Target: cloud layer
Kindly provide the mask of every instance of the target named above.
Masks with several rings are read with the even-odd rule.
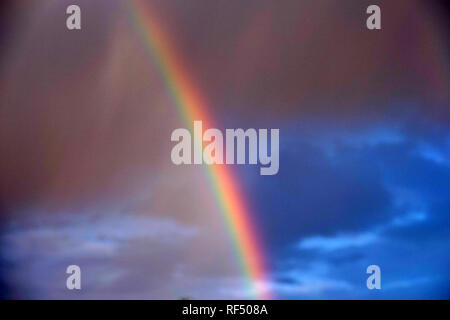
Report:
[[[365,10],[370,1],[245,1],[172,1],[144,1],[164,30],[221,128],[280,128],[280,172],[274,176],[261,178],[255,166],[233,167],[260,232],[270,265],[270,288],[281,298],[449,298],[450,129],[447,24],[436,4],[418,1],[382,1],[382,32],[370,32],[365,29]],[[4,44],[0,66],[0,289],[2,297],[17,298],[246,298],[251,296],[202,166],[176,167],[170,162],[170,132],[182,125],[158,68],[146,52],[124,8],[124,1],[79,1],[83,16],[82,32],[66,31],[64,11],[69,1],[1,4],[10,18],[0,19]],[[68,264],[80,264],[83,274],[83,291],[75,293],[65,289],[65,270]],[[382,269],[382,290],[376,293],[365,288],[366,268],[375,263]]]

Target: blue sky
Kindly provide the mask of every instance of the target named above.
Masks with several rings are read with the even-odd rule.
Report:
[[[388,299],[419,298],[449,298],[449,261],[450,164],[449,160],[450,140],[448,128],[430,120],[413,118],[406,112],[403,116],[375,121],[359,120],[352,124],[346,119],[315,122],[307,118],[282,128],[280,167],[279,175],[261,181],[254,177],[254,185],[250,182],[249,189],[261,215],[261,220],[270,248],[275,281],[279,281],[280,295],[285,298],[384,298]],[[382,290],[373,293],[365,287],[365,269],[372,264],[379,265],[382,273]],[[315,291],[317,281],[324,284]],[[411,115],[416,112],[411,105]]]

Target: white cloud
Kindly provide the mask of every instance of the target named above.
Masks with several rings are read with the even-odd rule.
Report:
[[[448,163],[448,158],[442,151],[435,147],[427,143],[422,143],[418,148],[416,152],[422,157],[427,160],[434,162],[437,164],[442,165]]]
[[[374,243],[379,240],[377,234],[370,232],[365,233],[349,234],[343,234],[331,237],[327,237],[317,236],[306,238],[300,241],[298,247],[301,249],[317,249],[327,251],[331,251],[344,249],[358,247],[362,247]]]
[[[417,223],[423,221],[427,219],[427,215],[423,212],[419,211],[417,212],[412,212],[404,216],[399,217],[395,218],[392,222],[392,225],[395,226],[401,227],[406,226]]]
[[[66,254],[72,256],[76,255],[107,256],[113,255],[120,245],[130,240],[141,238],[149,238],[158,243],[168,244],[194,236],[198,231],[194,228],[169,219],[161,219],[125,214],[110,214],[97,219],[91,218],[80,218],[59,226],[37,226],[6,231],[2,237],[6,244],[11,258],[19,258],[37,251],[43,254],[47,253],[53,255],[57,252],[60,256]]]

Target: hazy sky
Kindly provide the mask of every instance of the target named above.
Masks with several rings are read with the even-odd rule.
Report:
[[[449,68],[448,18],[444,6],[424,1],[377,1],[382,9],[382,31],[370,31],[365,28],[365,10],[372,1],[302,1],[173,0],[167,1],[144,1],[161,24],[220,128],[280,128],[280,172],[274,176],[260,176],[257,166],[233,166],[258,227],[270,266],[271,287],[279,298],[449,298],[450,189]],[[82,31],[67,31],[65,8],[74,1],[44,0],[2,5],[0,79],[0,290],[4,298],[183,298],[249,298],[226,230],[201,166],[174,166],[170,160],[170,132],[182,125],[156,66],[146,52],[125,10],[126,1],[76,1],[82,9]],[[70,264],[79,264],[83,273],[83,288],[79,293],[65,289],[65,268]],[[382,291],[367,291],[365,268],[372,263],[382,268]]]

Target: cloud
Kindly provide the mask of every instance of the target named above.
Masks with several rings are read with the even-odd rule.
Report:
[[[376,234],[372,233],[364,233],[360,234],[356,234],[338,235],[334,237],[323,237],[319,236],[304,238],[306,239],[301,240],[298,246],[301,249],[306,249],[308,250],[315,249],[327,251],[331,251],[338,250],[355,247],[363,247],[373,243],[377,242],[377,238]]]
[[[392,127],[387,123],[367,122],[361,127],[343,126],[331,123],[325,128],[310,122],[308,126],[302,126],[306,119],[294,128],[284,128],[284,134],[289,137],[284,142],[280,164],[280,181],[275,177],[267,182],[267,194],[265,182],[252,186],[254,195],[262,204],[260,214],[267,215],[267,232],[275,232],[270,240],[272,258],[277,261],[272,264],[280,279],[279,293],[286,298],[382,298],[442,298],[448,296],[447,271],[450,262],[447,256],[449,234],[448,229],[448,197],[450,168],[432,159],[425,158],[416,151],[424,141],[433,145],[438,153],[445,153],[447,130],[436,129],[433,123],[417,119],[413,120],[406,114],[393,122]],[[315,284],[330,283],[329,288],[322,287],[319,294],[295,292],[297,286],[301,288],[301,283],[288,276],[290,271],[309,275],[311,265],[323,265],[323,272],[310,277]],[[365,271],[370,264],[380,265],[382,272],[382,291],[369,293],[365,285],[366,276]],[[369,211],[360,202],[367,204],[370,195],[384,195],[371,203]],[[345,285],[339,288],[339,284],[346,284],[353,289],[347,291]],[[333,157],[328,153],[330,149],[334,150]],[[290,161],[290,156],[295,157],[296,161]],[[379,132],[396,133],[386,135]],[[417,121],[414,127],[410,121]]]
[[[98,207],[95,213],[75,215],[44,215],[39,219],[17,221],[3,232],[0,238],[1,260],[5,265],[2,275],[8,286],[15,287],[10,297],[47,298],[87,298],[178,298],[184,295],[192,297],[223,297],[224,292],[216,289],[217,283],[223,283],[223,288],[242,288],[243,281],[231,258],[225,235],[212,229],[212,234],[203,228],[185,224],[169,219],[121,212],[104,214],[99,214]],[[83,291],[76,294],[65,289],[65,268],[72,263],[80,266],[82,271]]]
[[[400,216],[395,218],[392,223],[395,226],[406,226],[419,222],[426,220],[427,216],[424,212],[412,212],[404,216]]]
[[[425,284],[427,284],[433,281],[438,280],[438,277],[423,277],[419,278],[404,280],[399,281],[390,283],[386,286],[383,288],[387,290],[397,289],[402,288],[400,289],[415,287]]]
[[[236,167],[242,189],[262,237],[274,278],[273,289],[288,297],[374,297],[366,292],[364,271],[368,264],[380,263],[387,284],[441,274],[439,280],[420,283],[420,290],[395,286],[388,297],[445,297],[448,292],[448,219],[450,191],[448,108],[448,70],[445,66],[446,24],[431,10],[435,5],[408,0],[383,3],[383,29],[394,32],[369,33],[360,22],[369,2],[348,2],[336,6],[334,1],[274,1],[249,0],[244,7],[239,1],[146,1],[179,55],[179,63],[185,68],[219,126],[280,128],[280,173],[263,179],[253,167]],[[202,167],[174,167],[170,161],[170,132],[182,125],[158,68],[147,53],[119,2],[79,0],[83,11],[83,29],[90,32],[68,33],[62,13],[69,1],[26,4],[10,3],[6,46],[0,67],[0,155],[0,226],[1,230],[0,289],[6,297],[57,298],[177,298],[182,295],[207,298],[248,297],[235,256]],[[64,290],[65,267],[75,259],[83,269],[87,288],[77,296]]]
[[[323,261],[309,261],[307,264],[301,267],[297,266],[279,271],[274,278],[269,284],[269,287],[277,292],[282,299],[319,299],[327,296],[334,292],[338,292],[343,293],[355,290],[354,285],[343,279],[336,279],[333,274],[333,270],[329,264]]]
[[[441,165],[447,164],[448,166],[448,161],[449,157],[442,152],[444,150],[439,150],[439,149],[429,144],[424,143],[419,146],[417,151],[419,155],[420,155],[426,159],[434,162]]]
[[[33,250],[39,249],[39,244],[52,244],[50,250],[44,246],[40,248],[49,254],[63,256],[92,256],[101,257],[113,255],[123,244],[134,239],[145,238],[151,239],[151,242],[168,244],[175,243],[189,237],[195,236],[196,232],[195,228],[177,223],[168,219],[157,219],[148,217],[119,214],[111,214],[97,218],[87,218],[82,216],[68,224],[62,224],[52,221],[56,226],[49,225],[39,226],[23,229],[18,228],[3,232],[2,237],[6,250],[5,255],[26,254]]]

